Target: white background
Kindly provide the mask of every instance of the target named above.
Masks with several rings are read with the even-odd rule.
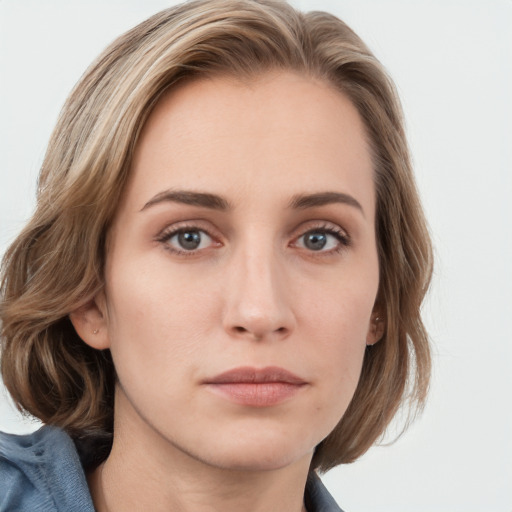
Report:
[[[512,49],[512,0],[317,0],[292,3],[303,10],[327,10],[341,17],[356,30],[385,64],[398,86],[404,105],[417,178],[436,246],[436,267],[433,288],[424,310],[435,348],[435,368],[429,404],[423,416],[392,446],[374,448],[356,463],[330,471],[323,479],[340,504],[350,512],[459,512],[512,512]],[[0,254],[4,251],[33,210],[36,178],[47,141],[64,99],[87,65],[114,37],[172,2],[161,0],[0,0]],[[35,429],[34,423],[20,422],[0,389],[0,429],[19,433]]]

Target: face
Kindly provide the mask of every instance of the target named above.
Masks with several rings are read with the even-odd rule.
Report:
[[[160,101],[146,124],[136,150],[131,177],[110,234],[105,293],[97,298],[99,332],[91,343],[99,348],[110,347],[119,379],[116,401],[116,423],[129,426],[145,438],[156,437],[170,449],[216,467],[246,469],[275,469],[312,456],[314,447],[332,431],[345,412],[358,382],[366,343],[373,341],[372,315],[379,279],[374,223],[375,203],[372,164],[360,116],[347,98],[322,82],[285,72],[266,75],[248,85],[228,78],[207,79],[180,86]]]

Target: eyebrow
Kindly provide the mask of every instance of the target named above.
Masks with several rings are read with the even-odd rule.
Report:
[[[173,202],[206,208],[221,211],[227,211],[233,209],[228,200],[218,195],[209,193],[180,190],[166,190],[157,194],[144,205],[141,211],[145,210],[152,206],[166,202]],[[289,204],[289,208],[302,210],[337,203],[349,205],[359,210],[364,215],[364,211],[360,203],[352,196],[348,194],[337,192],[320,192],[311,194],[300,194],[293,196]]]
[[[348,205],[360,210],[363,216],[365,216],[364,210],[360,203],[352,196],[346,193],[332,192],[319,192],[321,193],[305,194],[301,194],[293,196],[289,206],[293,209],[304,209],[328,205],[335,203],[339,203]]]
[[[173,202],[212,209],[222,211],[226,211],[231,209],[230,203],[225,199],[220,196],[213,194],[200,192],[177,190],[167,190],[158,194],[148,201],[143,207],[141,211],[145,210],[150,207],[165,202]]]

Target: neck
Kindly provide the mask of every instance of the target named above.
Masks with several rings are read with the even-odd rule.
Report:
[[[125,415],[122,422],[116,422],[113,447],[108,459],[89,475],[88,481],[96,512],[116,512],[125,510],[163,512],[178,510],[184,512],[227,512],[244,510],[244,512],[298,512],[305,511],[303,503],[304,490],[311,457],[310,452],[298,460],[279,468],[262,469],[257,467],[238,469],[219,467],[186,453],[146,425],[127,421]]]

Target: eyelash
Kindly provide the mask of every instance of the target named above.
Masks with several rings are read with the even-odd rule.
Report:
[[[204,233],[215,242],[216,238],[208,230],[198,226],[197,224],[185,224],[177,227],[170,227],[166,228],[156,237],[156,241],[162,243],[165,249],[176,255],[188,257],[197,255],[202,249],[194,250],[182,250],[172,246],[168,243],[173,237],[182,233],[193,232],[199,232]],[[215,244],[221,245],[220,241]]]
[[[349,236],[345,231],[338,227],[330,224],[322,224],[320,225],[314,226],[308,229],[299,236],[296,240],[300,239],[311,233],[320,233],[333,236],[339,242],[335,248],[325,251],[316,251],[304,249],[312,256],[317,257],[327,256],[341,253],[346,249],[351,246],[351,240]],[[298,244],[295,241],[293,245]]]
[[[301,248],[314,257],[318,257],[327,256],[340,253],[351,246],[351,240],[349,235],[343,230],[330,224],[323,224],[310,227],[294,240],[291,246],[297,246],[297,241],[311,233],[320,233],[333,236],[339,242],[336,247],[327,251],[317,251]],[[188,250],[183,250],[170,246],[169,242],[173,237],[182,233],[191,232],[196,232],[205,233],[218,246],[222,245],[221,242],[215,242],[217,238],[207,230],[195,224],[188,224],[177,227],[169,227],[163,230],[155,239],[158,242],[164,244],[164,248],[174,254],[187,257],[194,256],[204,249]]]

